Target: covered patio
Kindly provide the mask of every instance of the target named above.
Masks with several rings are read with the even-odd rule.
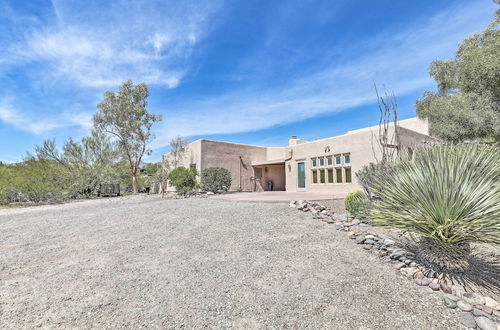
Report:
[[[276,191],[286,191],[285,159],[278,159],[280,160],[257,161],[253,161],[252,164],[255,174],[254,179],[253,192]]]

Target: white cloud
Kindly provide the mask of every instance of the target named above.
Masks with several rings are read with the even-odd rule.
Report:
[[[327,113],[332,113],[375,102],[373,80],[400,95],[431,88],[433,84],[427,73],[427,68],[432,60],[452,57],[459,43],[469,34],[483,30],[491,19],[495,6],[485,2],[474,2],[467,6],[455,7],[434,16],[423,22],[409,22],[406,29],[395,34],[379,35],[362,44],[355,44],[348,50],[348,54],[364,54],[360,56],[355,55],[339,64],[338,60],[319,72],[295,79],[284,85],[277,88],[263,90],[257,86],[251,91],[234,91],[219,97],[195,101],[166,111],[165,120],[156,131],[155,148],[167,145],[170,138],[179,134],[186,136],[195,135],[235,133],[252,131],[298,121]]]
[[[65,112],[58,116],[46,118],[36,118],[27,114],[25,112],[14,109],[11,105],[5,103],[0,105],[0,121],[11,125],[20,130],[39,135],[59,128],[68,127],[79,127],[88,129],[92,126],[91,113],[70,111]]]
[[[105,4],[99,1],[86,1],[84,6],[80,1],[65,1],[53,0],[55,19],[52,23],[38,24],[25,33],[24,42],[9,46],[7,57],[13,58],[17,61],[43,63],[45,68],[43,74],[47,74],[51,77],[69,79],[85,87],[115,87],[120,83],[130,78],[138,82],[164,85],[170,88],[176,87],[188,69],[188,59],[196,43],[207,32],[206,19],[214,12],[216,5],[212,2],[203,2],[150,1],[142,3],[127,1],[115,1]]]

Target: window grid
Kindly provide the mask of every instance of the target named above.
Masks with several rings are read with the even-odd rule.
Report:
[[[351,158],[350,153],[342,153],[344,154],[339,154],[315,157],[310,157],[312,170],[311,180],[313,184],[327,184],[348,183],[352,183]]]

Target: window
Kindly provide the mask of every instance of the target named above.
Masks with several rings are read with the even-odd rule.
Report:
[[[345,168],[345,182],[347,183],[351,183],[352,181],[351,168]]]
[[[315,158],[310,159],[312,160],[312,167],[317,167],[317,159]]]
[[[350,162],[350,154],[345,154],[344,157],[344,164],[349,164]]]
[[[325,161],[324,157],[320,157],[322,158],[319,158],[319,162],[320,166],[324,166],[324,159]]]
[[[327,165],[329,166],[333,165],[333,161],[332,156],[328,156],[330,157],[327,157]]]
[[[336,155],[335,158],[335,163],[336,165],[340,165],[341,163],[341,157],[340,155]]]
[[[325,171],[326,170],[322,169],[320,171],[319,169],[320,177],[320,183],[325,183]]]
[[[343,182],[342,177],[342,170],[343,169],[339,168],[334,169],[336,170],[336,181],[337,183],[341,183]]]
[[[196,169],[196,163],[192,163],[191,165],[190,163],[190,168],[192,169]]]
[[[313,183],[317,183],[318,181],[317,174],[317,170],[313,170],[312,173],[312,177]]]
[[[333,169],[329,168],[331,169],[328,169],[328,183],[334,183],[334,178]]]

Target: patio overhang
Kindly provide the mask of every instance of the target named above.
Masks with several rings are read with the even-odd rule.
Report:
[[[273,160],[269,160],[257,161],[252,161],[252,166],[256,166],[273,165],[284,165],[285,163],[285,159],[277,159]]]

